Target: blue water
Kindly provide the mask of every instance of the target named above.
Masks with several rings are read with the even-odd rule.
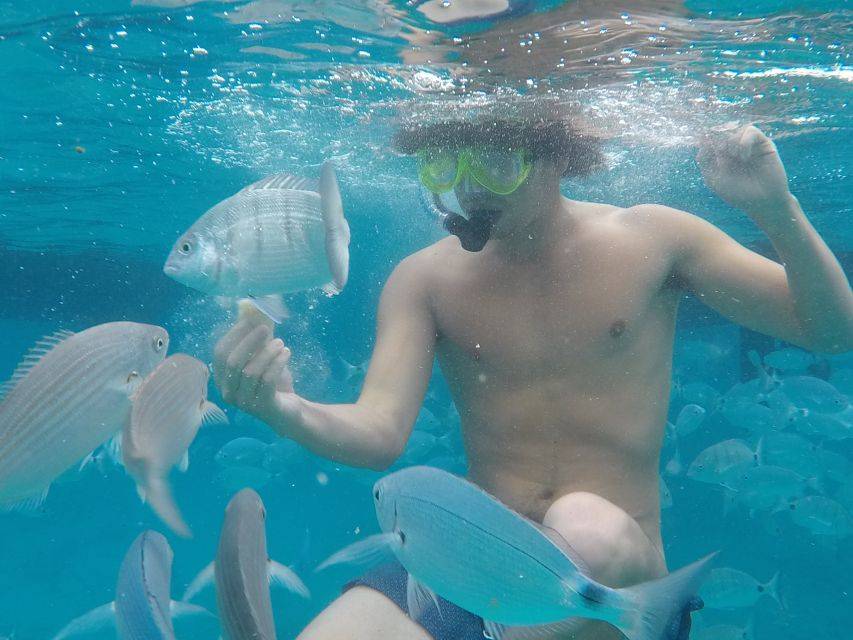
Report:
[[[456,25],[433,25],[408,2],[159,2],[162,6],[131,6],[130,0],[0,2],[0,380],[9,376],[29,346],[44,334],[124,319],[163,325],[172,335],[172,348],[209,361],[214,343],[234,320],[229,311],[164,277],[161,266],[175,238],[207,208],[265,174],[282,171],[315,175],[323,159],[334,158],[352,234],[350,283],[339,297],[300,293],[287,299],[293,315],[280,332],[293,349],[297,391],[316,401],[354,399],[358,387],[337,381],[335,361],[363,362],[370,354],[379,291],[391,270],[404,256],[442,237],[442,230],[420,203],[413,162],[389,150],[398,105],[430,100],[438,87],[551,93],[578,102],[598,129],[606,134],[607,169],[588,179],[563,184],[570,197],[625,205],[655,201],[701,214],[746,245],[772,257],[768,242],[744,215],[727,207],[705,187],[692,159],[696,134],[725,122],[757,122],[777,143],[796,197],[850,274],[853,263],[851,204],[850,24],[853,16],[846,2],[643,2],[600,8],[593,3],[542,2],[528,15]],[[23,640],[51,637],[68,620],[113,599],[117,569],[130,542],[145,528],[167,531],[140,501],[125,471],[106,462],[55,485],[40,513],[0,515],[0,634]],[[722,549],[722,562],[766,581],[778,570],[784,610],[766,596],[750,609],[704,611],[697,626],[754,624],[755,639],[835,639],[853,635],[853,606],[848,595],[853,553],[850,536],[814,536],[782,515],[724,513],[721,491],[683,478],[668,478],[673,505],[662,513],[668,563],[676,567],[713,549]],[[259,489],[267,507],[270,556],[301,569],[314,594],[309,604],[277,590],[273,594],[279,638],[291,638],[334,597],[346,575],[310,573],[315,564],[357,536],[377,530],[369,490],[374,475],[333,465],[305,452],[289,471]],[[189,473],[174,478],[175,493],[196,535],[191,542],[169,536],[175,553],[173,596],[214,556],[224,506],[231,492],[213,458],[219,447],[240,434],[272,441],[272,432],[255,420],[230,408],[231,425],[203,429],[191,450]],[[684,302],[678,325],[672,419],[686,402],[677,389],[701,380],[721,393],[755,374],[745,355],[752,348],[763,354],[783,345],[730,324],[692,299]],[[680,451],[686,462],[711,443],[742,435],[717,412]],[[458,440],[458,421],[439,373],[434,376],[429,403]],[[822,360],[811,373],[839,381],[853,366],[853,358],[838,356]],[[829,481],[825,490],[853,511],[853,494],[843,482]],[[216,638],[215,627],[179,627],[180,638]],[[849,441],[825,446],[853,462]],[[210,591],[198,601],[215,610]]]

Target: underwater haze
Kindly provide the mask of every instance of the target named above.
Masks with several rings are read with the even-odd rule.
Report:
[[[391,140],[401,115],[461,93],[486,102],[516,95],[548,95],[578,106],[590,128],[604,139],[605,166],[589,177],[564,180],[562,191],[571,198],[626,206],[650,201],[697,213],[763,256],[776,257],[769,241],[746,215],[726,205],[706,187],[693,157],[704,132],[724,125],[754,123],[776,143],[797,200],[849,275],[853,266],[853,193],[851,7],[841,0],[529,2],[513,13],[454,20],[441,16],[463,0],[427,3],[401,0],[101,0],[0,2],[0,380],[7,379],[42,336],[122,320],[158,325],[170,333],[169,350],[212,362],[214,344],[237,319],[236,308],[168,279],[162,268],[176,240],[210,207],[265,176],[281,172],[316,179],[325,160],[334,165],[351,234],[349,281],[340,295],[326,296],[320,289],[285,296],[290,316],[276,331],[293,350],[294,388],[311,401],[353,402],[373,345],[378,295],[399,260],[447,235],[419,188],[416,161],[393,152]],[[663,536],[668,565],[676,568],[719,548],[718,568],[703,593],[707,607],[694,617],[694,639],[835,640],[853,637],[853,407],[853,355],[814,355],[732,324],[688,296],[678,314],[670,420],[682,433],[665,441],[661,463]],[[241,436],[272,444],[277,438],[269,427],[224,402],[211,383],[209,399],[227,411],[230,424],[205,424],[190,448],[188,470],[170,475],[175,497],[195,537],[177,538],[138,497],[133,480],[104,447],[57,479],[38,508],[0,514],[0,638],[50,639],[70,620],[114,599],[119,568],[130,545],[147,528],[165,534],[174,552],[172,595],[177,600],[195,575],[215,557],[226,503],[244,486],[256,489],[265,503],[269,557],[299,572],[312,592],[309,601],[277,587],[271,591],[278,638],[295,638],[354,575],[341,570],[313,573],[323,558],[378,529],[370,488],[381,474],[326,461],[301,448],[282,446],[259,461],[235,460],[222,448]],[[463,475],[466,468],[458,416],[437,366],[412,442],[393,468],[430,463]],[[797,473],[808,486],[780,508],[737,504],[713,467],[744,453]],[[176,622],[177,638],[219,638],[216,622],[202,619]],[[216,612],[212,588],[193,601]],[[782,409],[766,396],[773,389],[791,401]],[[80,637],[115,638],[108,628]]]

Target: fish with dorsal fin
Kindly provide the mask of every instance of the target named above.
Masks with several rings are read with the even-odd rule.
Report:
[[[127,322],[118,322],[99,325],[75,334],[63,332],[42,341],[23,361],[4,388],[4,396],[0,404],[0,508],[35,508],[44,497],[52,481],[103,443],[124,426],[130,414],[132,396],[142,379],[162,361],[168,349],[169,334],[161,327]]]
[[[570,618],[581,617],[606,621],[617,627],[629,640],[671,640],[670,627],[673,620],[680,620],[682,612],[695,595],[709,567],[712,555],[663,578],[622,589],[612,589],[593,580],[584,569],[584,564],[566,543],[558,544],[543,529],[465,479],[431,467],[411,467],[381,478],[374,487],[374,504],[382,533],[361,540],[331,556],[317,570],[340,563],[379,559],[390,550],[410,574],[407,587],[408,614],[416,621],[427,606],[435,606],[436,594],[489,622],[492,638],[516,637],[517,630],[507,634],[504,625],[532,627],[527,632],[536,634],[535,625],[572,624]],[[543,638],[555,628],[539,628]]]
[[[281,294],[321,288],[329,294],[341,292],[348,279],[350,230],[344,215],[337,181],[332,165],[324,163],[319,182],[284,174],[270,176],[250,185],[211,208],[177,240],[164,266],[166,275],[190,287],[214,296],[255,299],[260,309],[278,322],[285,309],[275,301]]]
[[[124,466],[134,479],[140,496],[176,534],[190,538],[191,532],[174,501],[168,478],[169,471],[179,463],[184,471],[188,463],[188,449],[202,424],[206,422],[228,422],[225,414],[218,406],[207,400],[209,369],[204,363],[187,355],[176,354],[163,361],[143,382],[134,397],[130,422],[122,433],[121,447]]]

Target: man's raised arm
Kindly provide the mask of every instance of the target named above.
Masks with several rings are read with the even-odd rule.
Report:
[[[414,256],[403,261],[389,278],[382,295],[379,308],[376,344],[361,395],[355,403],[334,405],[311,402],[295,394],[287,366],[291,354],[280,339],[272,340],[270,326],[243,319],[218,343],[215,354],[214,378],[225,400],[266,422],[281,435],[293,439],[317,454],[349,465],[383,469],[389,466],[401,453],[410,434],[425,394],[432,370],[436,332],[425,289],[425,273]]]
[[[704,146],[698,158],[706,183],[725,201],[748,214],[770,239],[782,264],[767,259],[747,249],[709,223],[694,216],[682,214],[672,217],[671,229],[676,235],[676,273],[705,303],[737,323],[817,352],[838,353],[853,350],[853,292],[839,263],[805,216],[796,199],[789,191],[786,173],[773,143],[756,128],[750,126],[716,136]]]

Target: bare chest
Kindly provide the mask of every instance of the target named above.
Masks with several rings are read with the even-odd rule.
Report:
[[[581,363],[603,366],[654,347],[656,340],[672,323],[675,296],[667,287],[670,266],[663,261],[650,259],[644,252],[618,252],[614,250],[585,252],[544,264],[502,269],[488,269],[448,279],[435,299],[440,355],[446,364],[520,372],[539,377],[559,376]]]

